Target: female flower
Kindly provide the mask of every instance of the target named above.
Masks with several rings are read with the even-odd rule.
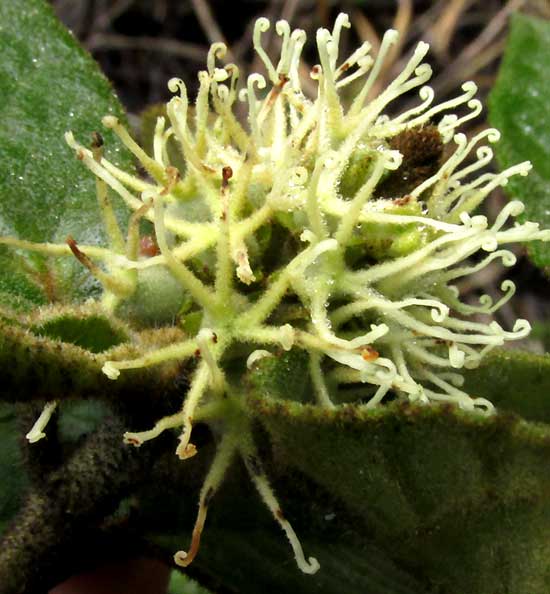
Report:
[[[189,552],[176,552],[175,563],[188,565],[197,552],[208,505],[235,455],[241,456],[258,491],[289,538],[300,570],[312,574],[320,567],[314,558],[305,559],[297,536],[283,515],[256,454],[238,370],[243,353],[248,369],[280,350],[306,350],[312,391],[319,406],[334,407],[345,400],[345,394],[360,394],[360,407],[380,407],[388,396],[425,404],[446,400],[472,412],[492,413],[492,403],[461,391],[461,368],[475,367],[490,349],[529,334],[529,322],[519,319],[510,331],[493,322],[471,321],[473,314],[492,314],[514,295],[513,282],[502,282],[503,296],[496,302],[484,295],[476,307],[461,301],[455,282],[499,259],[507,267],[516,262],[513,253],[501,246],[515,242],[550,239],[535,223],[511,223],[524,207],[519,201],[508,202],[491,225],[484,215],[473,214],[489,193],[515,175],[526,175],[531,167],[527,161],[499,173],[486,172],[499,131],[488,129],[468,139],[458,129],[481,112],[474,82],[464,83],[460,96],[436,105],[431,87],[427,85],[432,69],[423,61],[429,46],[420,42],[402,72],[372,100],[369,94],[398,35],[394,30],[386,32],[377,56],[371,57],[368,41],[344,60],[339,54],[340,35],[350,24],[347,15],[339,14],[332,31],[318,29],[316,37],[319,61],[309,74],[317,83],[317,95],[309,99],[301,89],[300,55],[307,36],[280,20],[274,28],[282,43],[279,61],[273,63],[262,47],[262,35],[271,26],[265,18],[257,20],[252,41],[267,75],[251,74],[239,91],[239,70],[234,64],[218,65],[227,48],[215,43],[209,51],[206,70],[199,73],[199,90],[192,112],[184,82],[173,78],[168,85],[175,94],[156,123],[152,156],[143,151],[117,119],[107,115],[102,123],[116,133],[148,173],[147,180],[122,171],[102,156],[99,137],[89,150],[67,133],[67,142],[97,178],[98,196],[110,242],[109,249],[78,245],[72,238],[67,246],[37,246],[4,238],[4,243],[60,254],[73,253],[104,285],[103,306],[120,314],[135,299],[144,277],[155,272],[160,310],[172,299],[176,310],[200,320],[198,330],[183,341],[130,360],[108,361],[102,370],[114,381],[124,370],[199,357],[181,411],[157,421],[150,431],[124,434],[125,441],[138,447],[167,429],[182,428],[176,453],[182,460],[198,453],[191,440],[193,425],[199,420],[212,423],[219,435],[219,447],[201,492],[198,516]],[[139,219],[153,222],[159,254],[139,255]],[[125,238],[112,212],[109,191],[121,197],[133,212]],[[394,117],[387,110],[397,98],[418,89],[418,104]],[[245,126],[234,113],[238,101],[244,102],[248,114]],[[186,166],[178,170],[172,158],[174,139]],[[346,103],[342,94],[353,88],[354,98]]]

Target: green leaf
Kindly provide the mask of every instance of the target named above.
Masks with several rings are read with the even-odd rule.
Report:
[[[20,436],[18,434],[16,418],[13,405],[0,403],[0,442],[2,446],[0,450],[0,475],[2,479],[0,483],[0,533],[1,535],[17,511],[22,500],[24,490],[27,485],[27,479],[22,465],[23,463],[19,443]]]
[[[28,402],[35,400],[99,399],[110,402],[124,402],[133,406],[144,406],[148,412],[153,401],[166,402],[175,397],[181,400],[181,383],[185,372],[176,364],[169,362],[165,365],[134,370],[121,376],[115,383],[102,372],[102,366],[108,358],[135,358],[150,349],[166,346],[181,338],[182,334],[172,330],[161,329],[134,336],[140,347],[124,344],[103,353],[94,354],[76,345],[31,333],[24,324],[0,319],[0,367],[3,373],[0,385],[0,400],[11,402]]]
[[[462,411],[449,405],[416,406],[395,402],[371,411],[351,405],[331,410],[282,399],[281,381],[267,382],[266,373],[277,380],[289,363],[278,358],[260,360],[250,374],[250,412],[269,434],[274,458],[272,465],[284,478],[282,492],[292,501],[291,510],[295,511],[297,495],[285,490],[303,476],[322,491],[307,501],[314,517],[319,503],[331,497],[343,507],[337,514],[340,527],[348,525],[346,537],[350,550],[343,552],[341,544],[319,531],[319,519],[302,513],[298,531],[309,553],[316,555],[332,577],[337,574],[332,562],[342,554],[340,562],[354,551],[363,551],[369,562],[360,567],[355,585],[346,581],[315,583],[316,575],[310,582],[311,591],[393,592],[401,591],[403,577],[423,578],[415,592],[442,591],[448,594],[504,592],[519,594],[550,590],[550,578],[547,560],[550,553],[550,476],[546,469],[550,452],[550,426],[539,421],[550,421],[550,357],[499,349],[484,359],[480,368],[466,372],[466,388],[470,393],[493,400],[500,413],[489,417]],[[214,565],[219,573],[222,559],[230,557],[233,577],[241,563],[251,562],[282,588],[292,578],[290,568],[286,580],[276,572],[273,547],[264,533],[248,536],[246,522],[238,532],[245,535],[241,544],[235,542],[229,526],[230,552],[220,553],[206,540],[206,556],[214,555]],[[254,560],[244,541],[262,542],[256,547]],[[384,586],[371,574],[377,567],[387,580]],[[293,591],[310,592],[310,587],[295,584]],[[529,423],[513,414],[518,413],[539,423]],[[286,497],[279,497],[283,510],[290,502]],[[334,557],[326,558],[327,539]],[[238,504],[228,504],[234,514]],[[239,554],[247,556],[247,561],[239,561]]]
[[[533,328],[530,337],[532,339],[540,340],[543,344],[545,352],[550,352],[550,321],[545,320],[543,321],[537,321],[533,323]]]
[[[244,594],[279,594],[283,593],[304,594],[340,594],[344,593],[377,594],[428,594],[428,587],[420,580],[399,568],[386,553],[371,544],[367,538],[359,536],[359,530],[364,526],[356,526],[354,532],[349,529],[342,530],[340,537],[335,534],[343,517],[337,515],[335,529],[328,534],[308,530],[307,524],[298,524],[300,539],[306,553],[315,555],[322,567],[314,576],[304,574],[297,568],[284,533],[280,531],[268,514],[250,499],[244,501],[237,499],[231,504],[228,500],[224,506],[242,520],[248,510],[249,518],[257,520],[259,527],[255,528],[250,525],[225,527],[218,521],[210,524],[210,534],[206,533],[199,557],[195,562],[202,573],[210,576],[210,580],[226,587],[229,591]],[[248,503],[248,508],[244,509],[244,503]]]
[[[0,536],[15,516],[19,509],[29,485],[29,481],[24,467],[21,446],[24,439],[21,424],[16,415],[16,405],[0,402],[0,442],[2,446],[0,450],[0,475],[2,479],[0,483]],[[59,429],[59,438],[63,444],[76,443],[78,439],[96,429],[107,414],[108,409],[105,404],[95,401],[86,401],[82,402],[69,402],[56,414],[60,414]],[[43,444],[39,443],[31,447],[42,448]]]
[[[33,327],[31,330],[38,335],[45,336],[65,342],[74,344],[92,352],[97,353],[104,351],[113,346],[124,342],[125,336],[112,327],[108,320],[98,315],[85,318],[81,318],[65,316],[50,320],[39,326]]]
[[[63,243],[69,234],[82,243],[103,243],[103,232],[95,192],[94,176],[85,169],[64,141],[64,133],[70,129],[85,145],[89,142],[92,131],[101,129],[101,117],[109,112],[123,118],[123,111],[109,84],[93,61],[55,17],[49,4],[42,0],[3,0],[0,4],[0,97],[0,154],[0,234],[38,242],[49,241]],[[54,261],[37,255],[20,252],[14,257],[14,250],[2,247],[0,251],[0,291],[20,296],[37,303],[65,296],[84,296],[96,291],[97,287],[83,267],[70,258]],[[130,158],[110,132],[105,132],[106,156],[125,168],[131,167]]]
[[[393,403],[376,410],[361,410],[350,405],[332,411],[309,405],[258,397],[250,399],[253,414],[269,432],[276,455],[276,466],[292,467],[343,503],[351,517],[357,517],[355,536],[383,551],[400,569],[428,579],[433,590],[438,587],[447,594],[486,594],[490,592],[511,592],[521,594],[550,591],[549,557],[550,553],[550,475],[547,470],[550,451],[550,427],[531,424],[503,414],[488,417],[464,412],[449,406],[416,406]],[[363,587],[354,591],[382,592]]]
[[[483,397],[489,400],[500,409],[516,413],[528,420],[550,423],[550,355],[537,355],[516,350],[508,350],[498,349],[486,356],[477,369],[465,371],[465,390],[472,395]]]
[[[171,572],[168,590],[168,594],[210,594],[207,590],[203,588],[196,582],[175,570]]]
[[[274,356],[270,356],[259,359],[254,365],[253,371],[250,375],[254,390],[258,393],[266,393],[275,398],[296,400],[302,402],[306,402],[310,399],[312,387],[308,370],[308,356],[306,352],[300,349],[292,349]]]
[[[58,410],[59,418],[59,424],[58,428],[60,440],[64,443],[77,443],[80,438],[85,435],[90,433],[96,429],[109,413],[109,409],[106,404],[95,400],[88,400],[84,401],[71,401],[63,404]]]
[[[99,353],[107,350],[128,340],[128,334],[122,326],[96,308],[87,312],[85,307],[80,309],[76,308],[57,310],[42,316],[38,322],[30,326],[30,331],[37,335],[76,345],[93,353]]]
[[[302,401],[304,388],[298,380],[305,363],[288,354],[259,360],[251,371],[248,385],[250,413],[269,436],[259,431],[265,463],[283,511],[292,522],[307,555],[316,556],[322,568],[315,576],[304,576],[296,569],[284,538],[236,464],[211,506],[199,554],[193,565],[214,592],[219,585],[242,594],[296,592],[300,594],[354,592],[365,594],[486,594],[491,591],[524,594],[550,591],[549,555],[550,507],[550,426],[539,421],[550,421],[550,357],[499,349],[486,357],[479,369],[466,372],[466,388],[470,393],[492,399],[500,412],[492,417],[468,413],[449,405],[415,406],[395,402],[371,411],[351,405],[329,410],[288,399],[289,394]],[[147,518],[145,532],[169,553],[186,546],[194,518],[198,486],[213,453],[206,447],[167,482],[161,495],[155,487],[141,508]],[[525,422],[515,414],[519,413],[540,423]],[[186,484],[187,497],[181,497],[180,484]],[[255,568],[254,582],[250,580],[250,566]],[[285,372],[292,378],[284,389]]]
[[[527,177],[514,176],[507,185],[507,192],[511,197],[520,199],[527,207],[520,220],[535,220],[544,228],[550,228],[550,109],[548,103],[550,92],[550,69],[547,64],[550,53],[550,22],[518,14],[513,17],[511,29],[498,79],[490,97],[490,122],[502,132],[502,138],[495,148],[497,158],[501,168],[506,168],[525,160],[530,160],[534,168]],[[529,252],[535,264],[541,267],[550,267],[550,243],[535,242],[529,246]]]
[[[303,574],[297,567],[287,540],[258,495],[241,465],[236,464],[226,478],[222,487],[211,503],[199,553],[189,570],[191,576],[195,575],[213,591],[239,592],[243,594],[279,594],[283,593],[314,594],[321,592],[328,594],[429,594],[425,581],[396,566],[388,554],[372,543],[366,526],[344,510],[340,504],[316,486],[284,468],[268,464],[267,469],[286,517],[290,519],[301,540],[306,556],[315,555],[322,568],[313,576]],[[187,547],[196,509],[197,489],[212,453],[212,447],[201,448],[200,455],[182,465],[174,465],[171,480],[162,481],[162,489],[149,484],[149,494],[140,493],[140,526],[155,543],[166,551],[169,559],[176,550]]]

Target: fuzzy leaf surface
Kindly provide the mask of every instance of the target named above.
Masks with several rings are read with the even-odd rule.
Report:
[[[470,394],[483,397],[489,400],[501,410],[515,413],[527,420],[542,422],[550,424],[550,355],[536,355],[531,353],[514,350],[497,349],[485,357],[478,368],[466,371],[465,376],[465,390]]]
[[[64,133],[70,129],[83,144],[89,144],[92,131],[102,131],[101,117],[108,113],[123,117],[123,111],[109,84],[93,61],[55,17],[49,4],[42,0],[3,0],[0,5],[0,116],[2,123],[0,133],[0,234],[38,242],[47,241],[63,243],[69,234],[82,243],[103,243],[103,232],[95,192],[94,176],[85,169],[65,142]],[[70,258],[55,261],[20,251],[14,258],[14,250],[2,246],[0,250],[0,291],[23,297],[37,303],[66,296],[85,296],[98,289],[83,268]],[[125,168],[131,168],[131,160],[110,132],[105,132],[106,156]]]
[[[14,406],[6,403],[0,403],[0,442],[2,446],[0,450],[0,474],[2,478],[0,492],[0,533],[1,535],[17,511],[22,500],[24,489],[27,485],[27,479],[22,465],[23,461],[19,446],[19,436]]]
[[[30,331],[37,335],[78,346],[92,353],[100,353],[129,340],[128,336],[124,329],[110,318],[98,310],[88,313],[75,308],[62,310],[56,315],[50,315],[45,319],[38,320],[30,326]]]
[[[528,423],[504,414],[487,417],[469,414],[449,407],[390,404],[378,410],[368,411],[350,407],[329,411],[314,406],[262,397],[250,402],[254,413],[269,433],[278,465],[294,468],[343,503],[351,517],[358,517],[355,536],[385,552],[401,571],[426,578],[433,589],[439,585],[446,594],[505,592],[517,594],[549,591],[550,575],[547,562],[550,546],[547,536],[550,526],[550,477],[546,469],[550,450],[550,427]],[[371,592],[366,586],[359,591]]]
[[[387,554],[365,537],[363,524],[352,521],[344,508],[328,494],[299,474],[271,464],[267,465],[269,475],[285,514],[299,535],[306,555],[314,555],[321,563],[321,570],[314,575],[305,575],[297,567],[285,536],[259,498],[241,464],[235,464],[211,504],[199,554],[189,569],[189,574],[213,591],[246,594],[291,592],[298,594],[331,593],[392,594],[428,594],[425,580],[416,578],[398,567]],[[167,560],[171,561],[173,552],[189,541],[195,514],[198,489],[213,453],[213,448],[206,446],[199,455],[176,468],[171,481],[163,482],[162,494],[151,487],[140,501],[142,527],[153,542],[165,550]],[[181,485],[185,485],[186,497],[181,496]]]
[[[395,402],[368,412],[351,405],[329,410],[306,404],[308,385],[298,380],[306,374],[300,354],[292,351],[258,361],[247,381],[249,411],[266,433],[257,433],[267,469],[282,508],[299,535],[306,554],[317,556],[322,568],[315,576],[303,576],[296,568],[285,538],[260,502],[240,464],[236,464],[212,503],[199,554],[192,567],[213,591],[222,586],[229,592],[252,594],[260,589],[267,594],[291,590],[300,594],[354,592],[369,594],[486,594],[491,591],[524,594],[549,591],[550,474],[546,471],[550,452],[550,379],[550,357],[499,349],[487,357],[479,369],[466,372],[466,390],[493,401],[500,413],[490,417],[466,413],[450,406],[411,406]],[[188,488],[189,499],[183,502],[180,485],[200,485],[211,458],[212,449],[202,448],[200,455],[182,465],[169,490],[163,481],[163,512],[159,514],[158,493],[152,491],[144,510],[147,534],[166,551],[167,558],[188,541],[194,518],[198,487]]]
[[[496,156],[502,169],[506,168],[525,160],[531,161],[533,168],[527,177],[515,176],[509,181],[506,190],[511,197],[520,199],[527,206],[519,221],[529,220],[539,222],[542,228],[550,228],[550,110],[548,106],[548,98],[550,94],[550,70],[547,65],[550,52],[550,22],[516,13],[512,21],[511,30],[497,82],[490,96],[490,122],[503,133],[501,140],[495,147]],[[540,267],[550,267],[550,243],[534,242],[528,248],[534,263]]]

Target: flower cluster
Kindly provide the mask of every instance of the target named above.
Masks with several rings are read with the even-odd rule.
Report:
[[[349,394],[360,394],[360,407],[380,407],[388,396],[425,404],[445,400],[467,410],[491,413],[492,403],[461,391],[463,368],[475,367],[488,351],[508,341],[526,337],[530,328],[526,320],[518,320],[512,329],[471,320],[472,314],[492,314],[514,295],[513,282],[502,282],[503,296],[496,302],[484,295],[476,306],[462,302],[455,282],[497,260],[510,267],[516,258],[503,244],[550,239],[550,231],[540,231],[537,224],[512,222],[524,207],[519,201],[508,202],[492,224],[475,212],[487,195],[514,175],[527,175],[531,164],[524,162],[499,173],[486,172],[499,132],[491,128],[468,138],[456,130],[481,112],[474,82],[466,82],[459,97],[434,105],[430,66],[423,62],[429,45],[419,42],[402,72],[373,99],[370,92],[398,35],[392,29],[384,35],[378,55],[372,57],[368,41],[345,59],[339,55],[340,35],[350,24],[347,15],[339,14],[332,30],[318,29],[316,39],[320,63],[308,73],[317,85],[317,97],[308,98],[301,88],[301,52],[307,36],[281,20],[274,25],[282,47],[278,61],[273,63],[262,46],[262,36],[271,25],[264,17],[256,22],[252,43],[268,74],[251,74],[239,91],[239,69],[233,64],[219,65],[227,49],[221,42],[210,47],[206,70],[199,73],[199,88],[194,108],[190,107],[185,84],[176,78],[168,83],[175,95],[155,124],[152,155],[146,153],[116,118],[107,115],[102,123],[115,132],[148,174],[147,180],[121,170],[102,156],[99,141],[89,150],[68,133],[65,139],[98,180],[98,194],[111,247],[69,245],[35,248],[76,255],[104,285],[103,305],[116,311],[135,296],[141,277],[154,270],[169,274],[169,293],[176,280],[179,311],[198,320],[197,331],[183,342],[147,353],[138,359],[106,362],[103,372],[114,381],[125,370],[200,356],[180,412],[158,421],[150,431],[124,434],[125,442],[138,446],[171,428],[181,428],[177,453],[182,460],[197,453],[190,436],[197,420],[224,420],[218,450],[201,492],[199,512],[189,553],[177,552],[175,562],[186,566],[196,554],[208,504],[235,454],[242,457],[261,496],[287,534],[301,570],[312,574],[320,567],[314,558],[305,559],[298,539],[283,514],[257,458],[245,412],[239,384],[229,372],[236,352],[246,354],[248,368],[281,349],[302,349],[308,353],[312,394],[320,406],[335,407]],[[139,249],[139,219],[153,222],[159,252],[143,257]],[[119,229],[110,204],[109,188],[133,210],[126,238]],[[387,116],[389,104],[417,88],[418,104],[394,117]],[[248,121],[245,126],[234,113],[239,100],[247,106]],[[171,154],[176,145],[186,166],[177,168]],[[34,249],[31,244],[10,240],[13,245]]]

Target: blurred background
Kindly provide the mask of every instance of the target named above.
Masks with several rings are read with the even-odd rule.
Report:
[[[260,16],[265,16],[274,22],[281,18],[289,21],[293,27],[305,29],[310,40],[318,27],[330,28],[338,12],[348,12],[353,27],[344,40],[353,49],[362,41],[370,40],[375,54],[383,32],[391,27],[401,32],[401,41],[380,81],[382,85],[400,71],[412,48],[421,39],[431,44],[431,62],[434,69],[433,89],[442,98],[466,80],[473,79],[484,94],[491,88],[504,46],[509,13],[520,10],[550,19],[550,2],[546,0],[441,0],[432,2],[421,0],[158,0],[54,0],[53,5],[59,17],[101,65],[128,110],[134,113],[153,103],[166,100],[169,96],[165,81],[176,75],[184,79],[191,89],[196,86],[196,72],[204,67],[207,49],[214,41],[225,41],[230,48],[227,59],[236,63],[245,74],[257,68],[251,49],[253,23]],[[306,56],[313,66],[314,55],[306,48]],[[272,51],[279,38],[274,34],[271,38]]]
[[[456,95],[465,80],[475,80],[484,105],[495,81],[506,41],[509,17],[516,10],[550,20],[550,0],[542,0],[331,0],[51,0],[59,17],[100,64],[129,113],[130,122],[139,135],[140,115],[146,107],[168,100],[167,80],[176,75],[185,80],[192,98],[197,87],[197,71],[205,68],[206,51],[212,42],[225,41],[229,48],[226,59],[237,64],[241,71],[241,81],[250,72],[263,69],[251,49],[253,25],[258,16],[266,16],[273,22],[281,18],[306,31],[311,41],[318,26],[331,28],[336,15],[343,11],[350,15],[352,28],[343,38],[342,54],[346,55],[367,39],[376,52],[385,29],[394,28],[401,32],[400,42],[386,62],[386,66],[373,90],[374,95],[402,69],[416,43],[421,40],[429,42],[431,49],[428,59],[435,73],[431,83],[440,101]],[[505,327],[510,328],[518,317],[530,319],[535,330],[527,343],[512,345],[540,352],[550,349],[550,293],[545,275],[532,266],[524,254],[524,248],[515,246],[519,262],[514,269],[503,271],[499,263],[488,267],[474,278],[468,278],[460,288],[463,294],[474,304],[483,292],[497,299],[503,274],[515,281],[518,288],[517,296],[497,313],[497,320]],[[309,42],[304,51],[304,90],[314,95],[315,89],[308,74],[315,61],[315,45]],[[493,219],[506,198],[497,191],[484,205],[488,215]],[[468,123],[467,135],[487,126],[487,110],[479,118]],[[279,36],[266,34],[268,51],[276,52]],[[401,111],[414,97],[405,97],[395,104],[395,110]]]

